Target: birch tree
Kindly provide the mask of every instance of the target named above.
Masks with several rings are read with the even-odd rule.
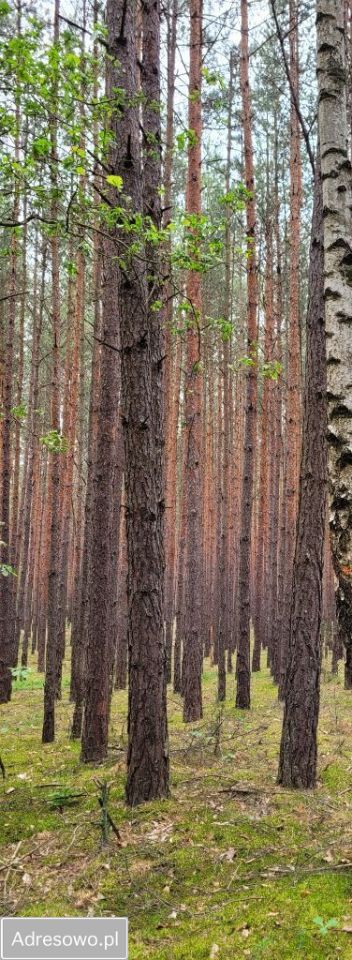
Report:
[[[334,568],[338,583],[336,597],[339,628],[346,650],[346,686],[352,689],[352,361],[352,178],[348,147],[346,44],[343,5],[339,0],[317,0],[317,69],[319,100],[319,127],[323,191],[324,221],[324,286],[327,356],[328,447],[330,507],[330,523]]]

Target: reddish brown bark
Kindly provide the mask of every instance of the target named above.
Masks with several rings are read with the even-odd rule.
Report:
[[[17,416],[15,426],[14,455],[12,488],[10,552],[12,564],[18,573],[21,533],[19,522],[20,490],[21,435],[21,421]],[[22,399],[24,370],[24,336],[25,314],[25,297],[21,296],[19,307],[18,339],[15,407],[20,408]],[[20,282],[22,290],[26,290],[27,264],[27,225],[23,227],[22,242],[22,248]],[[11,616],[14,617],[16,608],[16,583],[13,582],[13,603]],[[25,220],[27,213],[27,203],[25,198],[23,206],[23,216]],[[26,151],[26,136],[24,148]]]
[[[169,240],[166,245],[166,268],[169,278],[165,284],[165,305],[164,309],[165,325],[164,413],[166,426],[165,485],[165,611],[167,666],[167,681],[171,680],[172,647],[175,607],[177,479],[177,433],[179,413],[179,396],[180,390],[182,345],[179,338],[175,346],[172,330],[173,310],[173,285],[170,262],[171,244]],[[166,139],[164,163],[164,206],[163,224],[166,228],[171,221],[172,209],[172,193],[174,129],[175,70],[178,8],[178,0],[171,0],[168,7],[167,20],[167,106]]]
[[[243,371],[238,370],[236,374],[234,396],[235,419],[234,423],[233,442],[232,473],[233,505],[232,509],[234,518],[233,531],[234,531],[232,545],[234,577],[233,602],[233,635],[232,652],[236,649],[238,637],[239,598],[238,591],[239,563],[239,550],[241,506],[243,467],[244,435],[244,404],[245,396]],[[245,352],[245,346],[243,342],[243,335],[241,330],[235,344],[236,355],[243,356]],[[242,307],[242,296],[240,302],[240,310]]]
[[[87,469],[86,490],[84,504],[84,521],[82,558],[79,582],[76,586],[72,608],[71,653],[71,674],[70,697],[75,703],[71,734],[74,739],[81,735],[85,686],[85,671],[89,585],[89,565],[92,524],[93,483],[95,471],[97,431],[100,391],[100,366],[102,331],[101,326],[102,316],[101,301],[102,261],[101,240],[98,228],[98,212],[94,219],[95,230],[93,240],[93,266],[92,289],[94,309],[94,318],[91,363],[91,372],[88,420],[87,459]],[[101,179],[97,173],[94,179],[92,204],[97,207],[99,203],[99,192],[101,188]],[[94,55],[96,59],[93,87],[93,95],[98,96],[98,44],[94,43]],[[98,141],[98,128],[96,119],[93,126],[93,141],[96,150]],[[98,19],[98,4],[95,0],[93,10],[93,20],[96,27]]]
[[[26,582],[33,576],[33,566],[28,564],[30,537],[34,537],[32,509],[34,484],[40,463],[39,454],[39,446],[37,436],[39,431],[38,414],[40,344],[43,318],[45,263],[46,259],[45,252],[43,252],[41,287],[40,294],[38,292],[38,261],[36,249],[35,262],[33,318],[32,349],[28,411],[28,429],[21,500],[20,519],[21,540],[19,546],[17,607],[14,634],[14,656],[17,661],[21,629],[24,625],[24,612],[26,596]],[[23,646],[22,653],[22,664],[26,666],[28,653],[28,639],[28,629]]]
[[[187,283],[187,297],[191,307],[191,326],[187,334],[187,369],[185,385],[185,440],[186,448],[185,495],[187,515],[187,560],[185,590],[184,648],[183,665],[183,686],[184,702],[183,717],[186,722],[197,720],[202,716],[202,692],[201,688],[202,648],[201,626],[202,622],[202,574],[201,557],[202,531],[202,501],[201,497],[202,479],[201,461],[202,449],[202,377],[200,369],[200,333],[202,306],[201,275],[195,270],[189,272]],[[202,0],[190,0],[190,52],[188,126],[194,133],[194,142],[189,146],[186,203],[187,212],[197,217],[201,212],[201,153],[202,119],[201,93],[202,79]]]
[[[256,610],[255,635],[252,664],[252,672],[260,671],[260,659],[261,649],[266,646],[268,609],[268,546],[270,497],[269,492],[269,473],[273,447],[273,433],[271,427],[273,420],[273,382],[264,374],[262,389],[262,404],[260,426],[261,437],[260,452],[260,465],[258,499],[258,530],[256,564],[255,568],[256,576]],[[266,233],[265,317],[264,348],[264,362],[269,364],[273,357],[273,329],[274,321],[273,276],[272,222],[267,212]]]
[[[44,713],[42,737],[43,743],[51,743],[55,737],[55,700],[57,689],[57,668],[58,646],[57,626],[58,620],[58,596],[60,516],[60,453],[54,452],[48,454],[48,496],[50,493],[51,509],[48,589],[46,663],[44,693]],[[51,259],[52,344],[51,375],[51,429],[60,434],[60,258],[58,233],[54,233],[50,239]],[[51,162],[50,169],[52,194],[51,219],[56,222],[58,218],[58,130],[57,111],[58,83],[57,70],[55,70],[53,80],[52,100],[50,122]],[[59,0],[55,0],[54,29],[54,47],[59,45]]]
[[[3,409],[4,395],[5,351],[5,305],[6,301],[0,302],[0,408]],[[1,498],[2,484],[2,462],[3,440],[3,418],[0,416],[0,496]],[[1,281],[3,281],[3,277],[1,274]]]
[[[112,656],[111,639],[113,608],[113,596],[111,588],[113,492],[116,464],[118,418],[120,385],[119,340],[116,271],[114,257],[115,249],[112,241],[108,240],[104,244],[104,258],[102,294],[102,338],[103,344],[100,362],[100,394],[98,406],[96,428],[97,434],[92,483],[91,502],[86,504],[86,533],[89,537],[90,556],[88,565],[87,624],[81,623],[80,630],[87,629],[87,655],[85,708],[82,738],[82,758],[85,762],[102,760],[107,754],[111,663]],[[81,688],[75,690],[76,704],[73,734],[77,735],[79,724],[79,713],[82,708],[82,678],[76,676]],[[75,650],[75,655],[82,654],[82,642]],[[87,529],[88,509],[90,514],[91,530]],[[84,607],[80,613],[84,619]]]
[[[280,662],[279,655],[278,599],[279,589],[279,572],[283,574],[284,550],[284,541],[282,523],[280,527],[280,483],[282,462],[282,377],[280,373],[279,379],[272,394],[272,409],[270,421],[270,442],[271,452],[269,518],[268,579],[268,607],[266,629],[266,642],[268,650],[268,659],[273,677],[278,683]],[[275,331],[275,340],[274,359],[281,364],[282,360],[281,330],[282,304],[281,255],[281,243],[279,225],[279,205],[277,191],[277,170],[276,168],[275,183],[275,202],[274,225],[276,269],[274,289]],[[282,595],[282,587],[280,582],[280,598]],[[285,518],[281,516],[283,523]]]
[[[126,506],[124,496],[121,501],[120,531],[119,540],[118,581],[117,606],[117,625],[116,648],[116,662],[115,685],[117,690],[125,689],[127,684],[127,659],[128,637],[128,567],[127,544],[126,521]]]
[[[171,681],[172,650],[175,612],[176,570],[176,524],[177,502],[177,430],[178,426],[182,344],[179,338],[175,346],[172,331],[173,309],[173,280],[170,260],[171,244],[169,240],[166,245],[166,270],[169,278],[165,285],[165,356],[164,383],[164,407],[166,444],[165,461],[165,616],[167,663],[167,681]],[[165,228],[171,221],[172,213],[173,162],[174,152],[174,121],[175,75],[178,5],[178,0],[169,0],[167,11],[167,96],[166,137],[164,161],[164,205],[163,224]]]
[[[241,510],[238,588],[238,622],[236,706],[243,709],[250,707],[250,571],[253,486],[256,426],[257,388],[256,350],[258,293],[256,257],[256,206],[254,190],[254,178],[251,109],[251,98],[249,84],[248,7],[247,0],[241,0],[241,55],[240,74],[243,116],[245,176],[246,187],[250,194],[246,204],[247,238],[247,351],[253,362],[247,373],[242,497]]]
[[[288,348],[287,367],[286,421],[286,431],[288,440],[286,452],[286,481],[287,519],[285,543],[285,571],[283,601],[283,612],[281,630],[280,674],[279,697],[283,700],[285,693],[285,680],[290,630],[290,612],[298,498],[300,446],[301,386],[300,331],[300,231],[302,196],[302,171],[300,147],[300,125],[295,104],[291,97],[290,132],[290,259]],[[299,84],[297,0],[290,0],[289,11],[290,72],[291,80],[297,102],[299,101]]]
[[[220,514],[219,520],[220,530],[219,581],[219,604],[217,621],[219,662],[218,667],[218,701],[224,700],[226,695],[226,650],[231,653],[232,642],[231,629],[232,614],[231,603],[231,578],[232,572],[230,543],[231,483],[232,432],[232,388],[230,366],[230,350],[231,340],[230,333],[227,333],[222,345],[221,355],[223,387],[222,410],[222,427],[221,431],[222,443],[221,481]],[[225,234],[225,286],[223,316],[228,325],[231,321],[232,279],[232,262],[231,209],[227,210]],[[225,185],[225,193],[229,193],[232,156],[233,73],[234,69],[233,54],[230,58],[229,100],[227,126],[227,151]]]
[[[70,520],[71,533],[69,539],[69,552],[67,586],[67,598],[66,607],[67,619],[71,626],[71,649],[73,628],[79,614],[83,582],[82,578],[83,572],[84,540],[85,504],[86,483],[85,478],[85,421],[86,389],[85,385],[86,375],[86,366],[84,348],[84,336],[81,337],[79,388],[78,417],[75,466],[73,482],[73,495],[72,512]],[[61,657],[65,652],[65,646],[63,646]],[[60,670],[62,666],[62,659],[59,666]],[[82,335],[84,330],[84,325],[82,325]],[[72,662],[72,649],[71,651],[71,664]],[[82,658],[84,666],[84,653]]]
[[[205,363],[203,417],[203,432],[204,454],[202,458],[203,462],[203,534],[204,538],[203,551],[204,572],[203,576],[205,585],[202,624],[202,630],[205,656],[209,656],[212,651],[213,660],[217,663],[217,647],[218,573],[217,550],[219,545],[217,521],[218,517],[218,498],[220,494],[220,485],[218,481],[218,469],[220,454],[220,443],[216,446],[216,430],[219,395],[212,377],[211,370],[212,359],[208,344],[205,344]]]
[[[226,697],[226,578],[227,574],[226,563],[226,534],[228,517],[227,512],[227,496],[228,492],[227,479],[227,473],[229,469],[228,456],[228,449],[226,449],[225,420],[228,410],[225,411],[225,389],[227,385],[228,373],[218,377],[218,428],[219,432],[218,445],[219,452],[218,479],[218,547],[217,553],[218,559],[218,582],[216,615],[218,679],[218,701],[223,701]]]
[[[175,632],[173,688],[176,693],[182,693],[182,672],[183,650],[185,603],[185,586],[186,564],[187,547],[186,540],[186,525],[187,515],[186,511],[185,488],[186,455],[185,440],[185,434],[182,430],[181,441],[181,485],[179,503],[179,513],[178,536],[176,586],[175,605]],[[181,417],[183,417],[183,408],[181,412]]]
[[[5,352],[3,366],[2,407],[1,495],[0,512],[1,532],[0,563],[10,565],[13,554],[10,543],[10,510],[12,453],[11,449],[12,433],[12,422],[14,355],[18,273],[18,258],[19,248],[17,232],[13,230],[9,239],[9,266],[7,282],[8,295],[7,308],[7,323],[5,337]],[[5,703],[11,699],[13,655],[12,632],[12,607],[13,589],[12,576],[0,575],[0,703]],[[19,163],[20,153],[20,130],[21,122],[19,96],[17,92],[15,111],[15,160]],[[20,196],[18,180],[14,186],[14,196],[12,208],[12,217],[14,222],[18,221],[20,206]],[[21,11],[18,3],[17,8],[16,27],[18,37],[21,30]]]
[[[40,514],[40,525],[36,561],[35,582],[36,586],[35,597],[35,618],[37,636],[38,672],[44,672],[45,666],[46,635],[47,623],[48,579],[50,545],[51,511],[52,502],[51,497],[51,489],[49,484],[50,474],[48,467],[48,458],[45,450],[43,457],[44,463],[42,482],[42,506]]]
[[[23,614],[23,639],[21,663],[26,666],[30,640],[32,635],[31,649],[33,654],[37,648],[37,619],[34,612],[38,594],[37,589],[38,578],[36,578],[36,558],[39,556],[42,513],[42,486],[40,472],[40,460],[38,451],[37,461],[34,465],[33,474],[33,488],[31,514],[31,527],[28,557],[27,575],[25,581],[25,590]],[[38,669],[44,670],[44,654],[42,665],[40,665],[38,656]]]
[[[175,609],[176,563],[176,543],[177,527],[176,523],[177,509],[177,494],[178,490],[177,475],[177,434],[179,418],[181,371],[182,343],[179,338],[176,343],[174,367],[171,373],[171,381],[169,391],[169,414],[167,420],[167,425],[166,484],[165,500],[166,506],[165,556],[166,566],[165,591],[165,617],[167,664],[167,674],[168,682],[171,678],[171,669],[172,649]]]
[[[58,609],[58,647],[59,651],[58,674],[58,686],[61,686],[61,669],[65,648],[65,639],[68,589],[68,570],[71,534],[71,515],[74,487],[74,465],[76,450],[80,369],[80,350],[83,331],[85,284],[85,269],[83,252],[80,247],[77,252],[76,263],[76,275],[75,298],[72,320],[72,350],[66,345],[69,367],[69,381],[67,385],[68,401],[67,419],[64,425],[64,435],[68,445],[68,449],[62,462],[61,507],[60,530],[60,557]],[[80,519],[82,500],[80,496],[77,508],[75,522],[75,542],[77,546],[81,532],[80,527]],[[67,335],[71,337],[71,329]],[[80,559],[80,554],[78,554],[78,564]],[[73,568],[76,573],[76,564]],[[80,445],[82,448],[82,436]],[[80,578],[78,572],[78,583]]]

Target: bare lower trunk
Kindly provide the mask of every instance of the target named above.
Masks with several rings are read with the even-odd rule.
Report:
[[[286,680],[285,708],[281,743],[278,782],[287,787],[306,788],[315,786],[317,753],[317,729],[319,710],[321,658],[322,653],[321,634],[323,566],[325,532],[327,463],[326,458],[326,366],[324,316],[323,253],[323,211],[322,188],[319,168],[316,176],[309,277],[309,300],[307,320],[307,348],[301,477],[296,550],[295,555],[290,630],[290,641]]]
[[[84,605],[81,610],[82,621],[79,626],[81,639],[75,653],[82,656],[84,648],[83,637],[85,627],[87,631],[85,707],[82,737],[82,760],[100,762],[106,757],[108,744],[109,686],[112,653],[111,640],[113,609],[113,596],[111,588],[113,495],[116,465],[120,378],[118,312],[114,241],[107,239],[104,244],[102,296],[102,330],[101,337],[103,344],[100,362],[100,395],[98,403],[96,430],[96,445],[93,455],[94,472],[89,493],[91,500],[86,506],[86,536],[89,540],[90,557],[87,566],[88,581],[86,625]],[[74,718],[73,736],[78,729],[82,700],[82,664],[78,669],[76,695],[76,714]],[[87,524],[91,517],[91,532]],[[94,444],[94,435],[89,438]]]

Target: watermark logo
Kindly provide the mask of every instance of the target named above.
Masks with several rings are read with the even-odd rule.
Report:
[[[1,919],[1,960],[128,960],[128,918],[27,918],[5,917]]]

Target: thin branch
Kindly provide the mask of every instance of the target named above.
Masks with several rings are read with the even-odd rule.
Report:
[[[30,291],[27,290],[23,290],[12,294],[10,294],[0,297],[0,303],[13,299],[16,299],[21,297],[25,295]]]
[[[104,346],[116,352],[121,353],[122,353],[122,350],[116,346],[104,340],[93,334],[93,339],[103,346]]]
[[[70,26],[81,31],[82,32],[87,34],[91,36],[92,35],[91,31],[86,28],[87,27],[82,26],[76,22],[71,20],[64,16],[60,14],[59,15],[59,20],[60,20],[66,23]]]
[[[14,228],[24,226],[30,222],[36,220],[49,225],[56,225],[58,221],[53,219],[46,218],[39,214],[35,213],[31,213],[24,219],[20,221],[0,221],[0,227],[9,228]]]

